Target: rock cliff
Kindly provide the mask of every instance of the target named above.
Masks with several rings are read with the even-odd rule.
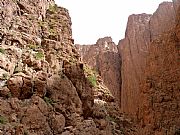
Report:
[[[145,73],[145,77],[141,85],[141,101],[142,103],[140,109],[139,117],[141,124],[140,130],[142,129],[140,133],[143,135],[145,134],[152,135],[176,135],[180,134],[180,121],[179,117],[180,113],[179,102],[180,96],[179,92],[180,84],[180,31],[180,25],[179,21],[180,17],[180,3],[173,3],[178,8],[175,8],[176,13],[175,26],[171,28],[168,32],[163,32],[160,37],[154,40],[150,45],[148,49],[149,53],[147,57],[147,61]],[[173,2],[178,2],[177,0]]]
[[[156,11],[153,15],[144,14],[134,15],[129,16],[125,37],[124,39],[120,40],[118,47],[121,55],[122,63],[122,67],[121,71],[122,79],[121,96],[122,94],[121,101],[121,106],[123,111],[129,114],[137,115],[137,113],[139,109],[139,105],[141,101],[140,96],[140,84],[141,84],[144,77],[146,62],[146,56],[149,54],[148,49],[150,45],[150,42],[156,39],[163,33],[170,30],[175,23],[175,14],[174,7],[172,2],[165,2],[161,3]]]
[[[93,68],[93,69],[99,73],[103,80],[105,85],[107,86],[119,104],[120,106],[121,92],[121,77],[120,72],[121,68],[121,60],[117,47],[110,37],[105,37],[97,40],[96,44],[92,45],[76,45],[76,47],[81,56],[83,61]]]
[[[131,121],[121,114],[120,115],[118,107],[114,101],[114,98],[107,87],[103,83],[101,77],[87,66],[80,61],[80,58],[73,44],[71,25],[71,20],[68,12],[65,8],[59,7],[55,4],[53,0],[6,0],[4,1],[0,1],[0,134],[11,135],[92,135],[133,134],[133,129]]]

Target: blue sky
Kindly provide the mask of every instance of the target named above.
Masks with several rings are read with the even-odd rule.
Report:
[[[91,44],[95,43],[98,38],[101,38],[105,36],[110,36],[112,37],[114,42],[118,44],[118,41],[124,37],[128,16],[132,14],[149,13],[153,13],[157,8],[160,3],[164,1],[164,0],[55,0],[58,5],[66,8],[69,10],[72,21],[73,38],[75,39],[75,43],[80,44]],[[172,1],[170,0],[165,0],[167,1]]]

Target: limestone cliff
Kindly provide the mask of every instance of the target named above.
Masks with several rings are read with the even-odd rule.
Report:
[[[114,103],[114,98],[107,87],[104,85],[100,76],[79,60],[80,58],[73,44],[71,25],[71,20],[67,9],[56,6],[53,0],[1,0],[0,3],[0,134],[11,135],[94,135],[133,134],[133,129],[131,121],[119,113],[118,106]]]
[[[120,106],[121,92],[121,77],[120,73],[121,61],[119,53],[117,47],[110,37],[105,37],[97,40],[96,44],[92,45],[76,45],[77,49],[81,56],[83,61],[93,68],[93,69],[99,73],[103,80],[105,85],[107,86],[115,98],[115,99],[119,104]]]

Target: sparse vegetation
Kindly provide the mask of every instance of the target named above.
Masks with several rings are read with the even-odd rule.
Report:
[[[7,96],[7,98],[11,98],[12,96],[11,92],[9,92]]]
[[[46,26],[46,22],[42,21],[40,21],[38,22],[40,27],[45,27]]]
[[[96,75],[97,77],[97,72],[96,71],[91,69],[91,68],[86,65],[83,67],[83,68],[88,80],[94,88],[95,87],[97,86],[97,78]]]
[[[1,116],[0,117],[0,124],[6,124],[7,123],[7,119],[5,117]]]
[[[16,66],[13,73],[17,73],[22,72],[22,69],[20,67]]]
[[[8,75],[9,74],[6,73],[2,74],[2,78],[3,80],[7,80],[8,79]]]
[[[51,35],[55,35],[53,36],[57,35],[57,31],[54,29],[53,28],[49,29],[50,36]]]
[[[51,98],[47,97],[44,97],[44,101],[48,104],[52,105],[54,102]]]
[[[34,50],[37,49],[37,45],[35,44],[30,44],[28,45],[30,49]]]
[[[57,10],[58,7],[55,3],[54,5],[50,5],[48,10],[53,13],[55,13]]]
[[[0,49],[0,53],[5,54],[5,49],[1,48]]]
[[[110,116],[106,116],[106,120],[113,122],[117,121],[116,120],[114,117]]]
[[[27,131],[24,131],[24,135],[29,135]]]
[[[89,81],[93,87],[96,87],[97,83],[97,80],[95,75],[93,74],[87,77]]]
[[[41,52],[37,52],[35,55],[36,59],[43,59],[44,58],[44,54]]]
[[[13,0],[14,3],[17,3],[17,0]]]

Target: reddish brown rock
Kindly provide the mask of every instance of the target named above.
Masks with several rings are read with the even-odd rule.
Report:
[[[47,79],[48,77],[46,72],[38,71],[40,72],[37,72],[33,80],[34,81],[33,88],[34,93],[35,93],[41,97],[44,97],[46,94],[47,83]]]
[[[128,20],[127,26],[125,39],[124,39],[120,41],[118,46],[119,48],[119,52],[121,53],[122,65],[121,69],[122,83],[121,90],[122,88],[121,95],[121,106],[123,111],[127,113],[135,114],[136,113],[138,109],[137,105],[139,104],[139,83],[141,80],[143,76],[145,63],[145,57],[147,53],[147,45],[149,44],[150,40],[150,35],[148,31],[146,30],[150,19],[151,15],[145,14],[142,14],[138,15],[131,15]]]
[[[63,75],[55,75],[49,78],[48,81],[48,90],[49,98],[53,100],[51,101],[55,103],[50,103],[55,105],[55,108],[60,109],[63,113],[68,115],[68,112],[72,113],[76,113],[74,112],[81,114],[82,108],[82,104],[75,87],[74,87],[72,83],[66,76],[67,75],[61,74]]]
[[[178,135],[180,127],[180,121],[179,117],[180,113],[179,102],[180,96],[179,92],[180,84],[180,60],[179,62],[180,54],[179,50],[180,46],[180,37],[179,33],[180,29],[179,19],[180,13],[180,8],[177,8],[176,13],[177,18],[175,27],[172,27],[170,31],[164,33],[157,39],[153,41],[150,45],[149,50],[149,54],[147,57],[147,64],[145,78],[142,83],[141,92],[142,99],[142,103],[140,110],[140,115],[139,117],[141,121],[141,126],[143,130],[141,132],[142,134],[161,135],[167,134],[170,135]],[[180,3],[173,3],[178,7],[180,6]]]
[[[82,102],[82,106],[83,114],[85,118],[92,116],[92,108],[94,99],[93,98],[93,91],[89,81],[88,80],[85,75],[84,70],[83,63],[73,64],[67,63],[69,62],[64,61],[63,66],[64,70],[63,71],[64,73],[69,79],[73,84],[76,89],[77,92]]]
[[[10,78],[7,83],[8,85],[9,90],[10,90],[13,97],[17,97],[21,99],[30,98],[33,93],[32,86],[31,77],[26,75],[22,73],[18,73],[20,74],[17,74]]]
[[[130,114],[136,115],[139,110],[139,104],[141,104],[140,93],[140,84],[143,80],[145,71],[146,57],[149,52],[148,53],[148,48],[151,41],[157,38],[164,32],[170,30],[173,25],[174,25],[175,21],[175,14],[174,10],[173,3],[169,2],[165,2],[159,5],[159,7],[153,15],[142,14],[138,15],[131,15],[128,20],[125,38],[119,42],[118,48],[122,58],[122,67],[121,71],[122,77],[122,85],[121,89],[122,94],[121,105],[123,111]]]
[[[82,61],[86,63],[99,73],[103,80],[105,85],[109,88],[112,94],[115,98],[118,103],[120,104],[121,94],[121,79],[120,70],[121,62],[120,55],[119,55],[117,47],[110,37],[105,37],[97,40],[96,44],[92,45],[76,45],[77,49],[79,52],[82,58]]]

